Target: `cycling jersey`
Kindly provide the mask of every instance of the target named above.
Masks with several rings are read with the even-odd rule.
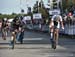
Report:
[[[11,28],[14,32],[15,29],[19,29],[21,22],[20,24],[19,20],[14,19],[12,23],[11,24]]]
[[[56,28],[60,28],[60,20],[62,23],[62,17],[59,15],[55,15],[51,17],[53,18],[51,20],[53,21],[52,26],[54,26]]]

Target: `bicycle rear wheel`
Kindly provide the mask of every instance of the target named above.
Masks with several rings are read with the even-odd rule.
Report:
[[[15,43],[14,38],[12,41],[12,49],[14,49]]]
[[[52,46],[53,49],[56,49],[56,41],[53,41]]]
[[[11,48],[14,49],[15,43],[15,35],[12,35],[11,38]]]

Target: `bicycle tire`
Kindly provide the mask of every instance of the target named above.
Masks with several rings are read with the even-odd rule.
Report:
[[[15,43],[13,38],[12,45],[12,49],[14,49]]]
[[[15,43],[15,39],[12,35],[11,40],[11,49],[14,49]]]
[[[53,48],[54,49],[56,49],[56,41],[54,41]]]
[[[51,39],[51,46],[53,49],[53,39]]]
[[[56,49],[56,41],[52,41],[52,48],[55,49]]]

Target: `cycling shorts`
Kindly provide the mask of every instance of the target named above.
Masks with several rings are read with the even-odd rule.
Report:
[[[50,26],[50,29],[52,27],[56,29],[59,29],[60,27],[60,23],[59,22],[57,23],[52,22]]]

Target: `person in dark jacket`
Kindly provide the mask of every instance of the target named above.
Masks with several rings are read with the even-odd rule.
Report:
[[[19,41],[21,44],[23,42],[24,30],[23,25],[24,27],[24,25],[20,17],[15,17],[13,21],[11,27],[13,32],[14,31],[15,32],[17,41]]]

